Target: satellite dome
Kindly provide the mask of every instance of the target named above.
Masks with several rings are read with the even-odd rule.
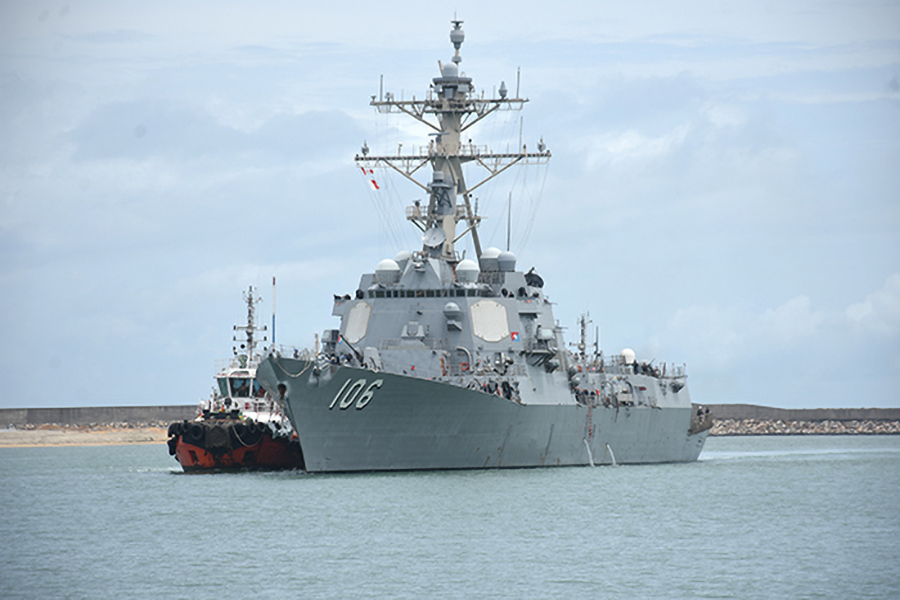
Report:
[[[515,271],[516,259],[514,253],[507,251],[502,251],[498,256],[498,262],[500,271],[510,272]]]
[[[626,365],[632,365],[635,361],[635,353],[631,348],[626,348],[621,351],[621,356],[623,360]]]
[[[475,261],[468,259],[464,259],[457,264],[456,273],[458,281],[462,283],[472,283],[476,282],[481,271]]]
[[[446,303],[443,309],[444,316],[449,319],[458,317],[462,313],[459,305],[452,301]]]
[[[443,77],[447,78],[452,77],[458,77],[458,69],[457,65],[451,62],[447,64],[443,65],[442,72]]]
[[[405,269],[407,263],[413,254],[407,250],[400,250],[396,255],[394,259],[402,273]]]
[[[482,268],[486,271],[498,271],[500,268],[498,259],[501,252],[498,248],[490,247],[483,251],[480,258]]]
[[[388,284],[395,283],[399,280],[401,272],[399,266],[396,261],[389,259],[384,259],[378,263],[375,274],[377,283]]]

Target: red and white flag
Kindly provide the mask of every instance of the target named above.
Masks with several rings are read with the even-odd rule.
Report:
[[[374,190],[380,190],[379,186],[374,178],[374,171],[371,169],[366,169],[365,167],[361,167],[363,173],[369,180],[370,184]]]

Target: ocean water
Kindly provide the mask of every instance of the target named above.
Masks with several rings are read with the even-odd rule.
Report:
[[[900,598],[900,436],[710,438],[699,462],[693,464],[510,470],[312,475],[297,473],[182,474],[164,445],[57,448],[0,449],[0,598],[516,598]]]

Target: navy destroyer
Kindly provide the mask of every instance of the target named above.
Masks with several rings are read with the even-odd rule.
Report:
[[[377,166],[393,169],[420,187],[426,198],[406,208],[406,218],[422,232],[422,247],[378,262],[374,272],[362,275],[354,295],[335,296],[333,315],[340,318],[340,329],[326,330],[314,351],[288,357],[273,349],[255,373],[265,388],[282,402],[297,433],[307,472],[519,467],[696,461],[712,424],[691,405],[684,370],[639,362],[630,349],[606,358],[595,344],[586,342],[587,318],[582,316],[580,341],[568,351],[539,274],[516,270],[516,258],[510,251],[481,247],[472,193],[478,186],[514,165],[547,162],[551,156],[542,140],[531,153],[524,144],[513,153],[492,153],[462,138],[466,130],[498,110],[520,109],[527,100],[511,96],[502,82],[494,99],[476,93],[471,79],[459,71],[464,35],[460,21],[454,21],[449,37],[456,51],[449,62],[441,65],[424,99],[398,99],[390,93],[372,97],[371,104],[380,112],[405,114],[434,130],[430,142],[418,152],[376,155],[364,144],[355,161],[368,174]],[[460,255],[455,246],[462,236],[470,235],[478,262]],[[466,164],[485,168],[485,178],[471,186],[463,175]],[[430,178],[423,183],[417,179],[430,170]]]

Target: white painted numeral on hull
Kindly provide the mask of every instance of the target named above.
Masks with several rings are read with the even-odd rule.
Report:
[[[351,384],[351,380],[348,379],[339,390],[330,404],[329,410],[332,410],[337,404],[340,410],[347,410],[356,400],[356,409],[359,410],[365,408],[374,396],[375,390],[380,389],[384,381],[380,379],[374,381],[366,387],[367,380],[361,378]]]
[[[359,379],[353,383],[347,391],[339,404],[339,407],[342,411],[350,407],[354,401],[356,396],[365,385],[367,381],[364,379]]]
[[[329,407],[330,410],[333,409],[338,400],[344,392],[350,383],[349,378],[340,389],[334,398]]]
[[[383,380],[379,379],[372,382],[366,389],[357,402],[356,407],[357,411],[363,409],[372,399],[376,389],[382,388]]]

